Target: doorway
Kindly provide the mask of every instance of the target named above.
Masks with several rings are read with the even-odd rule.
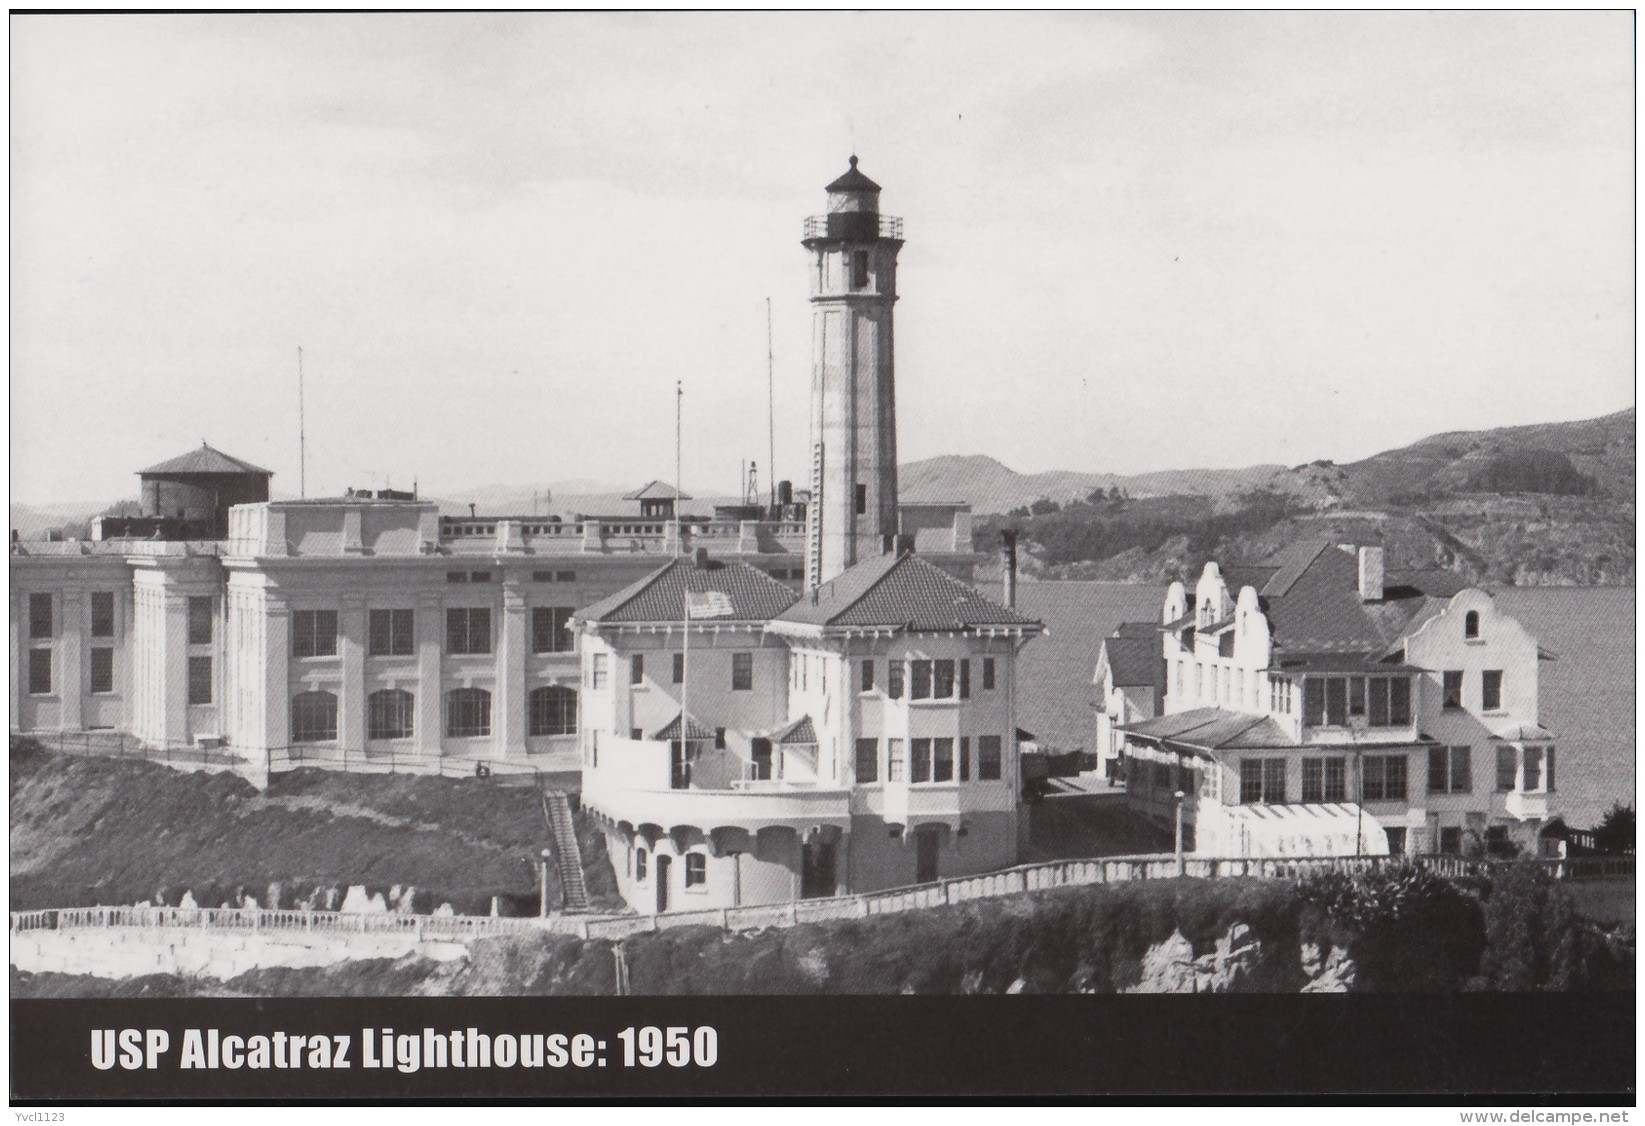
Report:
[[[656,913],[660,914],[669,911],[670,875],[672,863],[672,857],[658,853],[655,857]]]
[[[755,780],[768,780],[772,778],[773,748],[769,739],[755,737],[751,744],[751,777]]]
[[[938,857],[939,853],[939,837],[936,832],[924,831],[915,833],[916,845],[916,883],[927,883],[936,881],[939,877]]]
[[[837,893],[836,870],[836,851],[834,843],[816,842],[803,845],[802,853],[801,898],[833,897]]]

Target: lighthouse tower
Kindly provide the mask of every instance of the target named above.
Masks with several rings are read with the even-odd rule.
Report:
[[[893,362],[893,306],[896,299],[896,264],[902,244],[902,220],[879,214],[879,186],[860,171],[853,155],[847,172],[827,186],[827,214],[806,219],[803,244],[812,254],[811,300],[813,307],[812,436],[811,502],[808,510],[806,584],[812,590],[862,560],[881,554],[898,528],[897,457]]]

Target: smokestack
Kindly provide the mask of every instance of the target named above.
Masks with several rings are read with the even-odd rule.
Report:
[[[1360,546],[1358,550],[1358,592],[1362,602],[1381,602],[1384,598],[1384,548],[1380,546]]]
[[[1004,566],[1003,601],[1007,608],[1015,608],[1017,597],[1017,533],[1013,530],[1002,530],[1001,536]]]

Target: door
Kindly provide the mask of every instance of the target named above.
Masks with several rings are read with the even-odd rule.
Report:
[[[802,852],[802,869],[801,892],[802,898],[832,897],[837,893],[836,875],[836,852],[834,843],[818,842],[804,845]]]
[[[656,912],[660,914],[669,911],[670,880],[672,860],[668,855],[656,854],[655,861]]]
[[[926,883],[935,881],[939,878],[938,869],[938,854],[939,838],[935,832],[916,832],[916,883]]]
[[[771,742],[767,739],[757,738],[752,741],[751,747],[752,763],[751,777],[756,780],[769,780],[772,776],[772,763],[773,751]]]

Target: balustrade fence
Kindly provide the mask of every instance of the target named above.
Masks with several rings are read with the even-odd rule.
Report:
[[[733,933],[763,928],[894,913],[1052,888],[1174,877],[1180,873],[1175,856],[1157,854],[1050,862],[873,893],[755,906],[678,911],[657,915],[515,917],[432,915],[257,909],[149,907],[95,907],[54,909],[11,913],[12,931],[108,927],[197,927],[259,932],[414,935],[420,940],[466,941],[486,936],[547,931],[587,939],[619,939],[632,934],[700,924]],[[1407,859],[1384,857],[1209,858],[1186,856],[1180,874],[1197,878],[1296,878],[1319,871],[1365,871],[1390,866]],[[1610,878],[1635,875],[1634,855],[1535,860],[1558,879]],[[1514,862],[1433,856],[1409,858],[1421,867],[1446,877],[1477,876]]]

